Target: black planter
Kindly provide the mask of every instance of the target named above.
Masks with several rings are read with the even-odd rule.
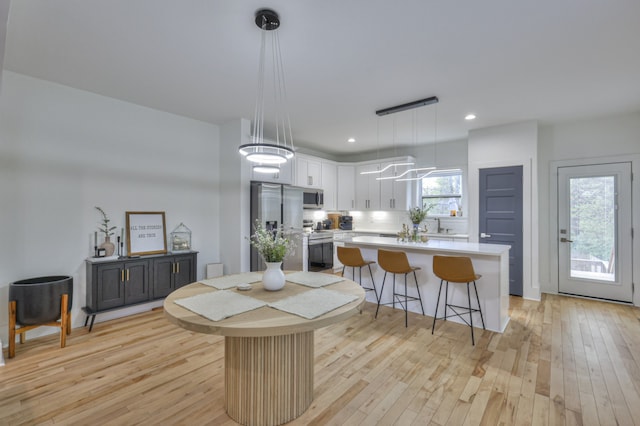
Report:
[[[55,321],[61,318],[61,298],[63,294],[68,294],[68,312],[70,312],[72,305],[73,283],[72,277],[66,276],[48,276],[27,279],[14,282],[10,284],[9,293],[9,301],[16,301],[16,323],[21,326],[36,325],[45,323]]]

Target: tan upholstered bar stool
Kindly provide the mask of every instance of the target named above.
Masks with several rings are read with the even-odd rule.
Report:
[[[343,265],[342,276],[344,276],[346,266],[352,268],[352,278],[355,282],[355,268],[359,268],[359,285],[366,291],[373,291],[378,301],[378,296],[370,265],[376,263],[375,261],[365,261],[362,256],[360,249],[356,247],[347,247],[337,246],[337,253],[338,259]],[[369,270],[371,279],[372,287],[363,287],[361,279],[361,271],[364,266],[367,266]]]
[[[406,253],[402,251],[395,251],[378,249],[378,263],[385,273],[376,311],[376,318],[381,304],[386,305],[392,304],[395,309],[396,298],[405,311],[405,327],[408,327],[408,313],[407,304],[411,301],[419,301],[423,316],[425,315],[415,271],[421,269],[418,267],[413,267],[409,264]],[[382,296],[387,273],[393,274],[393,297],[392,302],[381,303]],[[413,273],[416,286],[417,296],[409,296],[407,292],[407,274]],[[404,274],[404,295],[396,292],[395,274]],[[404,305],[401,298],[401,297],[404,297]]]
[[[433,271],[436,276],[441,279],[432,328],[432,334],[434,333],[435,325],[443,282],[446,282],[445,291],[445,309],[444,316],[440,318],[446,321],[446,317],[457,316],[470,326],[471,331],[472,345],[475,345],[473,326],[473,313],[479,311],[483,329],[485,328],[476,285],[476,280],[482,276],[475,273],[470,257],[456,256],[436,256],[433,257]],[[449,282],[466,284],[468,300],[468,306],[459,306],[448,303],[448,288]],[[473,283],[478,308],[471,308],[470,287],[470,283]],[[469,323],[462,315],[469,313]],[[447,316],[447,308],[451,309],[454,313]]]

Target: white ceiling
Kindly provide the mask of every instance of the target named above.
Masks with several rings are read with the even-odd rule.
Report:
[[[280,38],[295,145],[337,155],[376,150],[385,147],[465,138],[470,129],[536,119],[543,124],[640,110],[640,0],[540,0],[536,1],[336,0],[240,0],[13,0],[9,14],[4,69],[193,118],[219,124],[240,117],[252,118],[255,100],[260,31],[253,22],[255,10],[268,6],[281,14]],[[440,104],[379,118],[375,114],[376,110],[435,95],[440,98]],[[471,111],[479,116],[474,122],[465,122],[464,116]],[[346,138],[355,136],[357,143],[347,145]]]

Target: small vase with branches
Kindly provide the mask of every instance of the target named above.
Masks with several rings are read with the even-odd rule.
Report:
[[[102,217],[101,223],[98,228],[99,232],[103,233],[105,239],[104,243],[99,246],[105,249],[105,256],[112,256],[115,250],[115,246],[110,240],[110,236],[113,235],[113,232],[116,228],[116,226],[110,226],[110,220],[107,216],[105,212],[102,208],[96,206],[95,208],[101,213]]]

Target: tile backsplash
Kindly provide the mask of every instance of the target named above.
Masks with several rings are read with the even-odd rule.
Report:
[[[353,216],[354,228],[364,230],[377,230],[395,232],[401,230],[403,224],[412,225],[407,212],[401,211],[350,211],[349,214]],[[444,217],[440,219],[440,226],[444,233],[448,229],[450,233],[458,233],[463,234],[467,233],[468,228],[467,223],[467,217],[457,218]],[[422,223],[422,226],[427,226],[428,232],[437,232],[437,220],[429,218]]]

